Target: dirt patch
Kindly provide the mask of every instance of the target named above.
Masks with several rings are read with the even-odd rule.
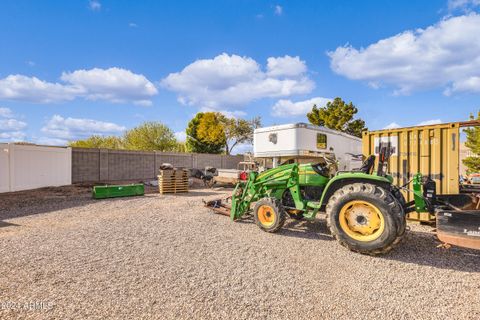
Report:
[[[94,185],[114,185],[131,184],[131,181],[114,181],[116,182],[96,183],[85,183],[66,186],[41,188],[32,190],[4,193],[0,193],[0,220],[27,215],[45,212],[68,207],[79,205],[92,200],[92,189]],[[145,185],[145,194],[151,194],[158,193],[158,187],[155,186]]]

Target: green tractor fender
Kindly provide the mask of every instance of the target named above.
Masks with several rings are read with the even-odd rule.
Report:
[[[393,182],[393,178],[389,175],[385,176],[381,176],[363,173],[364,172],[350,172],[346,173],[341,173],[335,176],[328,182],[323,191],[321,199],[319,204],[322,206],[326,205],[330,197],[339,189],[346,185],[360,182],[374,184],[388,189]]]

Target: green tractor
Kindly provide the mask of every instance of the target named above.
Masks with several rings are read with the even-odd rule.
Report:
[[[385,148],[380,152],[377,171],[374,172],[375,155],[369,156],[360,169],[347,172],[337,172],[334,176],[330,176],[328,164],[323,163],[315,164],[286,164],[260,173],[250,172],[246,181],[238,183],[229,199],[230,203],[220,200],[208,201],[206,206],[218,213],[230,216],[235,221],[252,212],[255,223],[265,232],[275,232],[282,228],[287,217],[295,219],[314,219],[318,212],[325,212],[328,227],[332,235],[344,246],[353,251],[365,254],[374,255],[387,253],[402,240],[406,229],[406,214],[415,211],[421,212],[433,210],[435,191],[430,189],[433,181],[418,174],[413,178],[414,201],[406,203],[400,188],[392,184],[393,178],[385,172],[388,156]]]

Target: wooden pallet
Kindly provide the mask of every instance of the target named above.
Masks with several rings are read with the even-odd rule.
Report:
[[[159,190],[160,194],[171,193],[187,193],[189,191],[188,188],[188,187],[168,188],[159,187]]]
[[[159,191],[161,194],[170,193],[183,193],[188,192],[188,170],[182,169],[176,169],[172,170],[160,170],[158,177]]]

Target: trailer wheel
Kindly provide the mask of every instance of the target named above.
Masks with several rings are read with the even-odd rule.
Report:
[[[257,202],[254,208],[254,219],[256,224],[264,231],[273,233],[279,230],[284,224],[286,218],[286,214],[281,201],[275,198],[263,198]]]
[[[374,255],[383,254],[389,252],[402,238],[405,231],[405,219],[401,205],[393,196],[390,192],[381,187],[367,183],[354,183],[343,187],[335,192],[329,200],[326,210],[327,214],[327,224],[333,236],[344,246],[353,251],[365,254]]]

